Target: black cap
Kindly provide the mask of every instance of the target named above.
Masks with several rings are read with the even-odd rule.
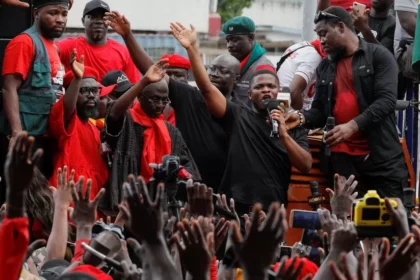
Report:
[[[101,84],[105,86],[117,85],[113,92],[115,92],[119,94],[123,94],[124,93],[131,88],[133,84],[130,81],[125,73],[119,70],[113,70],[104,75],[101,81]]]
[[[99,0],[90,0],[86,5],[83,12],[83,17],[85,17],[85,15],[97,9],[102,9],[108,12],[110,12],[110,8],[108,4],[106,2]]]
[[[33,8],[39,8],[50,5],[69,5],[69,0],[34,0],[33,3]]]
[[[70,263],[64,260],[58,259],[54,259],[56,260],[51,260],[45,263],[41,268],[40,272],[40,276],[47,280],[54,280],[58,279],[63,272],[70,266]]]

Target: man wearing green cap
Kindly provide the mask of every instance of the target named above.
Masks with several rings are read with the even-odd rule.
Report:
[[[239,16],[229,20],[223,25],[222,30],[226,35],[227,47],[230,54],[239,60],[241,69],[240,78],[236,86],[234,91],[239,100],[240,100],[252,108],[252,103],[248,97],[249,81],[254,72],[259,70],[266,69],[273,71],[275,74],[275,68],[266,56],[264,55],[266,51],[255,39],[255,25],[251,18],[243,16]]]
[[[48,128],[48,117],[51,107],[57,101],[54,86],[62,87],[63,70],[58,54],[54,45],[54,40],[62,35],[66,27],[69,4],[69,0],[34,0],[33,4],[35,17],[33,26],[14,38],[8,45],[4,53],[2,94],[3,100],[3,107],[0,111],[0,167],[3,162],[8,149],[8,145],[19,132],[27,131],[29,135],[35,137],[35,148],[44,148],[44,156],[38,165],[46,177],[50,176],[48,167],[52,168],[51,156],[48,152],[51,146],[48,138],[44,136]]]

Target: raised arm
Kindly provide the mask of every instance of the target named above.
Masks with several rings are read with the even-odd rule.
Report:
[[[226,99],[220,91],[211,83],[206,70],[202,62],[196,40],[196,29],[191,24],[191,30],[186,29],[181,23],[171,23],[171,29],[174,36],[187,51],[190,61],[193,74],[198,87],[200,90],[211,113],[217,118],[221,118],[225,115],[227,102]]]
[[[119,98],[112,107],[109,117],[115,120],[123,116],[130,106],[135,99],[139,94],[148,84],[157,82],[163,79],[166,73],[166,69],[168,65],[168,60],[162,60],[157,63],[153,65],[149,69],[144,77],[136,84],[132,87]]]
[[[106,13],[104,18],[107,25],[113,28],[123,39],[134,63],[143,76],[154,63],[153,59],[149,56],[145,50],[139,45],[135,39],[134,35],[131,31],[131,27],[130,23],[125,16],[116,11],[109,12],[111,13]]]
[[[317,12],[322,11],[326,9],[330,6],[330,0],[318,0]]]
[[[67,125],[76,107],[78,97],[83,76],[84,72],[84,56],[81,56],[80,61],[77,60],[77,52],[75,48],[71,54],[70,62],[71,70],[73,73],[74,77],[72,81],[63,98],[64,117],[64,121],[66,125]]]

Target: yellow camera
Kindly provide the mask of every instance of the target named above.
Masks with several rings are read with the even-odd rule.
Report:
[[[356,227],[387,227],[392,226],[391,218],[386,207],[385,200],[381,198],[375,190],[371,190],[366,193],[362,201],[357,202],[354,209],[353,220]],[[396,201],[390,198],[391,206],[396,209],[398,205]]]

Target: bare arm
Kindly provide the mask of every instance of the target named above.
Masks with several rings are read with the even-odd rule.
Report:
[[[312,166],[312,157],[310,153],[302,148],[291,136],[287,134],[284,138],[281,139],[283,144],[287,151],[292,164],[292,165],[296,167],[300,172],[305,173],[309,172]]]
[[[227,103],[226,99],[220,91],[213,85],[211,83],[206,70],[202,62],[196,42],[196,33],[195,29],[192,25],[190,30],[187,29],[179,23],[171,23],[171,29],[174,36],[187,51],[190,61],[193,74],[198,87],[200,90],[211,113],[217,118],[221,118],[225,115]]]
[[[122,117],[135,99],[142,91],[148,84],[157,82],[163,79],[165,75],[168,64],[167,60],[163,60],[151,66],[147,72],[141,80],[136,84],[132,87],[119,98],[117,100],[111,109],[109,117],[116,120]]]
[[[301,110],[303,107],[303,93],[307,86],[307,82],[306,81],[303,77],[299,75],[295,75],[290,85],[291,97],[291,106],[296,110]]]
[[[416,24],[417,18],[417,14],[412,12],[402,11],[397,11],[398,18],[402,27],[410,36],[414,37],[415,35]]]
[[[22,127],[20,117],[19,102],[17,90],[21,85],[23,81],[21,76],[18,74],[11,74],[3,76],[3,86],[2,90],[3,94],[3,107],[5,111],[6,116],[9,123],[12,131],[12,135],[16,135],[18,132],[22,131]]]
[[[67,125],[70,120],[71,117],[76,108],[77,101],[79,93],[82,80],[81,78],[77,78],[75,77],[72,81],[63,98],[64,119],[64,123]]]
[[[330,0],[318,0],[317,12],[322,11],[326,9],[330,6]]]

